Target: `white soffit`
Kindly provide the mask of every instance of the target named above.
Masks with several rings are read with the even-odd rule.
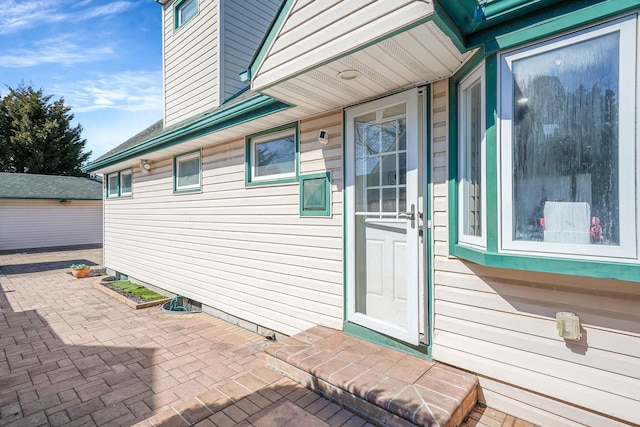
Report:
[[[309,115],[354,104],[386,94],[446,78],[454,74],[474,52],[461,53],[453,43],[431,20],[418,26],[356,52],[308,71],[260,91],[265,94],[296,106]],[[357,70],[360,76],[351,80],[344,80],[338,77],[338,73],[347,70]]]

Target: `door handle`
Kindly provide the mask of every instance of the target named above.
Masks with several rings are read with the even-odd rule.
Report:
[[[411,221],[411,227],[415,229],[415,206],[413,203],[411,206],[411,210],[406,212],[400,212],[398,215],[407,219]]]

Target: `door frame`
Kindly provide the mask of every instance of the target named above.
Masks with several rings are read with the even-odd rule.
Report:
[[[345,183],[345,311],[346,321],[363,327],[413,346],[420,345],[420,304],[424,302],[419,299],[420,274],[419,272],[420,218],[419,212],[424,208],[419,203],[419,181],[424,178],[419,175],[419,149],[423,141],[418,132],[419,122],[423,115],[419,115],[418,100],[418,88],[409,90],[345,110],[345,159],[344,163]],[[415,156],[407,156],[407,207],[415,205],[415,221],[407,220],[407,257],[408,265],[407,302],[407,325],[406,329],[373,318],[364,314],[356,312],[355,237],[355,140],[353,120],[356,116],[364,114],[404,102],[407,104],[406,118],[407,122],[407,155],[411,143],[415,145],[414,150]],[[415,188],[410,195],[409,185]]]

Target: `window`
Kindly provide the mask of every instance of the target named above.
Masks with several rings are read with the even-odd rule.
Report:
[[[132,174],[131,170],[127,170],[107,175],[107,198],[114,198],[132,195]]]
[[[114,174],[109,174],[107,180],[107,196],[110,198],[119,196],[119,173],[112,173]]]
[[[175,16],[174,28],[176,29],[180,28],[197,15],[198,11],[198,0],[183,0],[176,3],[174,10],[174,18]]]
[[[176,157],[174,160],[174,192],[186,192],[201,191],[201,158],[200,151],[195,152]]]
[[[331,187],[330,172],[306,175],[300,177],[300,216],[331,216]]]
[[[637,201],[635,151],[635,99],[636,77],[635,61],[627,59],[636,57],[635,19],[627,18],[565,37],[502,55],[500,59],[500,76],[501,88],[499,112],[501,119],[501,180],[502,250],[619,258],[637,258],[635,215]]]
[[[458,133],[459,141],[458,181],[459,209],[459,242],[480,246],[485,246],[484,239],[486,224],[485,216],[483,212],[485,204],[484,178],[485,164],[485,120],[484,79],[483,64],[482,64],[459,84],[459,129]]]
[[[297,131],[297,125],[289,125],[268,132],[247,137],[248,166],[247,183],[264,183],[293,182],[297,180],[297,154],[298,150]]]
[[[129,171],[124,171],[120,172],[120,196],[132,196],[132,173],[129,169]]]

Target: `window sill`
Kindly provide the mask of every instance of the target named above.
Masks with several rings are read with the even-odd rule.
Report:
[[[450,251],[453,256],[478,264],[489,267],[527,271],[606,279],[610,279],[634,282],[640,282],[640,264],[625,263],[621,262],[602,261],[562,258],[496,253],[481,250],[460,245],[452,245]]]
[[[186,189],[174,189],[173,194],[177,194],[175,195],[181,194],[185,194],[202,193],[202,188],[198,187],[200,188]]]
[[[270,180],[249,181],[245,182],[245,187],[268,186],[274,185],[291,184],[296,184],[299,182],[299,178],[296,176],[294,177],[286,178]]]

